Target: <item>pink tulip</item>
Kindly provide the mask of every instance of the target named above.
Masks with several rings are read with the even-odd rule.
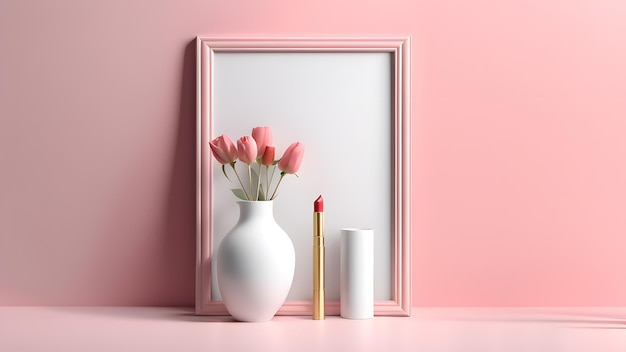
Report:
[[[237,148],[238,150],[239,158],[243,163],[250,164],[256,160],[257,156],[257,145],[254,139],[250,136],[242,136],[238,141]]]
[[[262,157],[265,151],[265,147],[272,144],[272,135],[270,127],[264,126],[254,127],[252,131],[252,136],[256,142],[257,146],[257,157]]]
[[[278,168],[284,172],[288,174],[292,174],[296,173],[299,169],[301,165],[303,157],[304,149],[304,144],[300,142],[295,142],[289,146],[282,157],[278,163]]]
[[[265,166],[270,166],[274,162],[275,152],[275,147],[271,146],[267,146],[263,155],[262,160],[262,164]]]
[[[238,156],[237,149],[232,141],[226,135],[222,135],[209,142],[213,154],[216,160],[221,164],[229,164],[235,161]]]

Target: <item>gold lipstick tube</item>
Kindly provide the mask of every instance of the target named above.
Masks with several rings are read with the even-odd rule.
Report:
[[[325,255],[324,238],[324,212],[314,212],[314,219],[313,262],[313,320],[321,320],[325,319],[324,302],[325,304],[324,270]]]

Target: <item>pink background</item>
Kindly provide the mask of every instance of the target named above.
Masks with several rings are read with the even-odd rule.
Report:
[[[0,305],[194,305],[194,222],[195,36],[413,36],[413,305],[418,306],[626,306],[626,20],[626,5],[619,0],[548,1],[382,0],[232,1],[67,1],[0,0]]]

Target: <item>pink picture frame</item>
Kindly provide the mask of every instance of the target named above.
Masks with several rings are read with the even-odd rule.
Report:
[[[391,95],[390,99],[391,113],[391,166],[391,238],[390,269],[391,294],[389,299],[375,301],[374,314],[378,316],[409,316],[411,311],[411,198],[410,131],[411,113],[410,41],[410,37],[360,38],[225,38],[197,37],[197,111],[196,226],[197,249],[196,254],[196,294],[195,311],[197,315],[229,315],[224,304],[212,297],[212,257],[216,248],[213,242],[212,224],[214,211],[212,202],[213,168],[208,142],[215,137],[213,128],[215,104],[214,82],[216,70],[215,55],[221,53],[387,53],[392,57],[389,67],[391,80]],[[282,315],[310,315],[312,311],[312,302],[304,300],[287,300],[277,314]],[[339,316],[339,301],[326,301],[326,314]]]

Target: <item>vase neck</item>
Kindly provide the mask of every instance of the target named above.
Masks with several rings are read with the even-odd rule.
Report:
[[[261,217],[273,217],[273,201],[242,201],[238,202],[240,209],[240,218]]]

